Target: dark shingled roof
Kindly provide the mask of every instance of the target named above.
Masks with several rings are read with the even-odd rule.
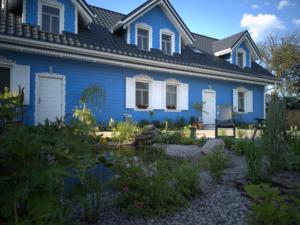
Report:
[[[240,39],[243,35],[247,33],[247,31],[243,31],[241,32],[225,38],[224,39],[213,42],[212,46],[213,50],[214,53],[230,48],[234,46]]]
[[[130,45],[125,42],[122,37],[110,32],[111,27],[126,15],[90,5],[91,10],[96,16],[93,22],[88,29],[86,28],[80,28],[78,34],[71,33],[55,34],[41,31],[38,26],[23,24],[21,18],[17,17],[13,14],[8,15],[3,11],[0,12],[0,34],[28,39],[60,45],[70,46],[79,48],[92,50],[133,57],[169,63],[171,68],[171,64],[183,65],[193,67],[238,74],[264,78],[273,79],[274,76],[261,67],[253,63],[252,68],[242,69],[235,65],[233,65],[220,57],[217,57],[212,54],[212,44],[216,39],[211,38],[196,34],[194,36],[196,40],[193,46],[187,46],[183,49],[181,54],[175,54],[172,56],[165,55],[159,50],[153,50],[149,52],[140,50],[134,45]],[[192,48],[196,48],[204,52],[203,54],[199,54],[193,51]]]

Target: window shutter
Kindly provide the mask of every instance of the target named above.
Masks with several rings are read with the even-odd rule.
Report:
[[[135,79],[133,78],[126,77],[126,107],[127,109],[131,109],[135,108]]]
[[[180,83],[179,88],[179,109],[182,110],[188,110],[189,108],[189,97],[188,90],[189,92],[188,88],[189,90],[188,84]]]
[[[233,110],[234,112],[238,112],[238,89],[233,89]]]
[[[152,81],[151,84],[151,96],[150,94],[151,107],[154,111],[154,109],[160,110],[158,109],[164,109],[164,107],[163,103],[164,103],[163,99],[165,95],[164,93],[163,95],[163,89],[164,82],[162,81]]]
[[[19,86],[22,88],[24,88],[24,105],[29,105],[30,103],[30,66],[24,65],[15,65],[12,67],[11,76],[11,82],[10,87],[11,85],[11,91],[17,93],[19,92]]]
[[[245,92],[245,100],[246,102],[245,101],[246,108],[246,112],[253,112],[253,93],[252,91],[249,91]]]

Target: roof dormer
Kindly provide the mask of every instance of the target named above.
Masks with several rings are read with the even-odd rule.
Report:
[[[227,60],[243,69],[244,68],[246,67],[251,68],[251,62],[254,61],[261,59],[261,56],[257,47],[250,35],[248,31],[244,31],[242,32],[223,39],[222,40],[218,40],[212,43],[213,49],[215,55],[218,56],[222,57]]]

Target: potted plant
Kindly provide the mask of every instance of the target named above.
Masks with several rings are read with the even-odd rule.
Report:
[[[203,126],[202,113],[207,113],[203,111],[203,105],[206,103],[202,101],[201,103],[198,102],[194,103],[193,108],[194,106],[194,108],[197,112],[198,113],[198,117],[196,121],[197,127],[197,129],[203,129]]]
[[[174,105],[167,105],[167,109],[170,110],[176,110],[177,107]]]
[[[142,109],[148,109],[148,104],[139,104],[138,103],[137,108]]]

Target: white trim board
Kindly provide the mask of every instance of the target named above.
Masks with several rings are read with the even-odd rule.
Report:
[[[265,78],[252,77],[251,75],[236,74],[230,71],[226,72],[206,69],[173,64],[171,69],[169,63],[150,60],[126,56],[92,50],[76,48],[75,47],[58,45],[56,44],[24,39],[16,37],[12,37],[4,35],[0,35],[0,39],[8,43],[0,43],[0,48],[8,50],[25,52],[44,55],[74,59],[98,63],[103,63],[113,65],[118,65],[124,67],[135,68],[172,73],[177,74],[211,78],[215,79],[236,81],[240,83],[246,83],[259,84],[264,86],[270,84],[274,84],[276,80]],[[18,44],[24,44],[30,47],[18,46]],[[59,52],[56,50],[64,50],[64,52]],[[40,50],[38,47],[44,48]]]
[[[36,73],[35,76],[35,94],[34,99],[35,97],[34,103],[35,101],[34,116],[34,124],[37,125],[38,123],[38,114],[37,110],[38,104],[38,100],[39,82],[38,82],[40,77],[54,78],[61,79],[62,79],[62,86],[63,84],[62,91],[62,117],[63,121],[66,114],[65,110],[66,106],[66,78],[64,75],[53,73],[44,72],[42,73]]]

